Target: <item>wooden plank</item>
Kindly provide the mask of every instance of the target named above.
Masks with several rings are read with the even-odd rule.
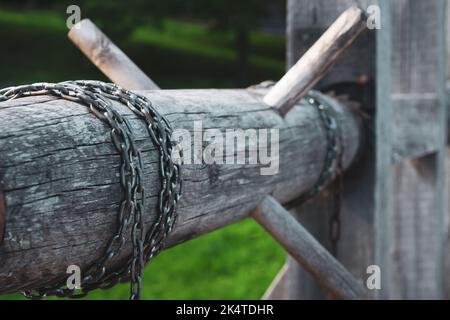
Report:
[[[326,250],[301,224],[272,197],[269,196],[264,199],[259,207],[252,214],[253,218],[265,228],[285,249],[299,263],[329,292],[338,299],[367,299],[368,294],[367,289]]]
[[[435,124],[440,122],[440,110],[438,101],[435,94],[427,95],[428,94],[412,95],[395,94],[391,98],[393,128],[392,129],[392,162],[399,163],[408,159],[422,157],[433,153],[441,147],[440,134],[440,127]]]
[[[448,31],[450,27],[450,6],[447,2],[447,8],[446,23],[446,27],[447,33],[446,31],[447,55],[447,80],[450,81],[450,32],[448,32]],[[449,81],[448,91],[450,92],[450,83]]]
[[[447,1],[447,19],[446,23],[447,37],[447,62],[446,60],[447,68],[447,103],[448,107],[447,112],[450,107],[450,32],[448,32],[450,25],[450,5]],[[446,166],[446,173],[445,190],[450,190],[450,151],[447,147]],[[446,276],[445,279],[445,297],[447,300],[450,299],[450,277]],[[444,265],[445,271],[450,270],[450,255],[445,253],[445,258]],[[445,243],[445,248],[450,248],[450,235],[447,235],[447,240]],[[449,220],[450,218],[448,215],[447,217],[447,221],[444,222],[447,226],[450,226]],[[446,141],[450,141],[450,131],[447,126],[447,131],[449,131],[449,137]],[[448,234],[450,231],[450,227],[448,227],[446,231]]]
[[[443,257],[445,237],[448,192],[444,184],[447,129],[447,121],[445,97],[445,25],[444,20],[446,2],[439,0],[431,2],[401,0],[393,2],[381,2],[383,23],[385,24],[378,33],[378,59],[377,150],[376,255],[376,259],[382,270],[382,289],[379,293],[379,298],[400,299],[430,299],[443,297]],[[400,163],[392,168],[392,159],[395,158],[392,140],[388,132],[397,126],[406,127],[392,120],[411,121],[409,114],[414,114],[418,133],[429,131],[431,144],[428,156]],[[390,104],[402,102],[403,114],[399,113],[393,117]],[[416,108],[421,104],[423,109],[415,111],[406,111],[407,107]],[[402,156],[409,157],[410,153]]]
[[[68,34],[69,39],[89,58],[92,63],[96,66],[113,82],[131,90],[143,90],[160,89],[129,57],[119,48],[89,19],[83,19],[72,27]]]
[[[114,229],[120,200],[119,158],[110,139],[109,130],[83,106],[69,101],[44,96],[26,98],[0,103],[0,182],[6,201],[6,226],[4,242],[0,247],[0,293],[12,292],[32,286],[44,285],[65,273],[68,264],[76,264],[82,268],[99,257]],[[279,172],[275,175],[260,175],[264,164],[187,164],[183,166],[184,192],[178,208],[179,220],[167,243],[169,247],[245,218],[269,193],[279,201],[286,202],[309,190],[315,183],[321,171],[327,146],[326,134],[316,109],[303,100],[284,119],[262,102],[262,97],[268,90],[156,90],[144,93],[176,129],[186,129],[193,137],[194,121],[202,121],[203,128],[214,128],[223,133],[228,129],[274,128],[279,130],[279,158],[274,155],[273,161],[279,160]],[[159,183],[157,155],[148,136],[146,126],[123,106],[116,107],[129,119],[137,137],[137,146],[143,150],[144,167],[144,187],[148,194],[145,221],[147,225],[154,219]],[[339,124],[343,127],[345,149],[344,162],[346,168],[355,156],[360,142],[360,130],[356,116],[336,101],[329,99],[336,111]],[[130,254],[131,247],[128,243],[124,248],[123,255]],[[257,148],[255,140],[247,148]],[[213,141],[219,147],[222,142]]]
[[[316,84],[337,61],[346,50],[355,40],[366,27],[365,13],[360,8],[353,6],[348,9],[340,15],[337,19],[317,41],[279,81],[273,87],[264,98],[264,102],[273,107],[279,110],[282,115],[286,114],[298,100],[305,96],[310,89]]]

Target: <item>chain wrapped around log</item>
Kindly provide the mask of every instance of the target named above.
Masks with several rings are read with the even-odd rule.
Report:
[[[31,96],[0,103],[0,218],[0,230],[4,230],[3,242],[0,246],[0,293],[9,293],[48,285],[65,278],[68,265],[77,265],[82,269],[101,257],[117,225],[117,214],[120,204],[120,155],[116,152],[107,127],[94,116],[86,106],[49,96]],[[216,164],[193,163],[183,165],[184,192],[178,206],[178,221],[165,246],[172,246],[209,232],[247,217],[266,195],[271,195],[283,204],[305,193],[313,187],[321,174],[328,149],[326,131],[322,126],[319,112],[303,99],[284,118],[262,101],[268,89],[224,90],[206,90],[161,90],[140,92],[151,100],[160,113],[169,120],[174,130],[185,129],[192,134],[194,145],[198,136],[194,123],[201,121],[203,129],[217,129],[225,135],[226,129],[279,129],[279,137],[278,174],[264,175],[260,172],[268,164]],[[158,153],[148,137],[146,125],[127,108],[115,103],[116,108],[130,123],[137,138],[137,144],[143,155],[144,166],[143,183],[147,193],[144,221],[147,228],[154,222],[160,186],[158,168]],[[357,116],[335,99],[321,95],[334,110],[344,143],[343,167],[347,168],[355,158],[360,147],[362,134]],[[111,261],[111,265],[123,263],[132,252],[132,245],[127,240],[120,254]],[[247,148],[255,148],[256,141],[249,140]],[[206,142],[199,141],[203,148]]]

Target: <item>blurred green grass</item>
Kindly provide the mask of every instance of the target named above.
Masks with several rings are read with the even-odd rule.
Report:
[[[283,251],[265,232],[261,227],[251,220],[246,220],[164,251],[147,265],[145,272],[142,299],[260,299],[286,258]],[[96,290],[84,299],[128,299],[129,293],[129,284],[120,284],[109,290]],[[0,299],[24,299],[20,294],[0,296]]]
[[[165,251],[146,267],[143,295],[143,299],[259,299],[284,262],[284,252],[253,220],[245,220]],[[234,71],[235,57],[232,34],[228,32],[212,31],[202,25],[167,19],[159,26],[138,26],[127,39],[116,42],[142,70],[163,88],[193,88],[210,87],[225,88],[234,86],[235,75]],[[79,51],[66,37],[67,32],[64,15],[49,11],[15,11],[0,9],[0,33],[4,47],[0,51],[0,87],[40,81],[56,82],[71,79],[92,79],[107,80]],[[269,79],[278,79],[284,72],[285,38],[256,32],[251,32],[250,77],[253,84]],[[90,294],[86,299],[128,299],[129,289],[127,284],[121,284],[109,290],[98,290]],[[0,299],[23,299],[19,294],[0,296]]]
[[[138,66],[163,88],[225,88],[234,87],[236,76],[236,57],[232,32],[213,31],[203,25],[178,21],[166,18],[159,25],[136,26],[130,37],[118,40],[112,39]],[[13,11],[0,8],[0,31],[4,48],[0,53],[0,58],[3,62],[0,86],[36,81],[57,81],[85,78],[107,80],[68,39],[64,16],[51,11]],[[285,38],[258,32],[250,32],[250,80],[252,84],[267,80],[278,79],[284,72]]]

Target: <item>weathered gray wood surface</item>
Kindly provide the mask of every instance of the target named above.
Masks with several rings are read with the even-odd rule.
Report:
[[[393,234],[391,227],[393,219],[393,178],[391,170],[392,162],[392,132],[393,128],[392,121],[392,107],[390,106],[391,90],[392,47],[392,37],[391,32],[392,28],[391,9],[390,2],[381,3],[381,22],[382,28],[377,33],[377,52],[376,56],[377,70],[377,85],[376,136],[376,151],[375,168],[376,172],[375,189],[375,206],[374,218],[375,240],[374,246],[375,252],[375,262],[383,272],[381,280],[381,287],[384,291],[388,291],[386,287],[391,280],[389,274],[391,260],[389,259],[390,251],[389,244],[392,242]],[[379,292],[375,292],[376,298],[384,298],[387,296]]]
[[[362,281],[358,280],[335,259],[300,223],[273,198],[268,195],[262,202],[252,214],[252,215],[291,255],[300,264],[307,270],[318,283],[336,298],[341,299],[367,299],[368,295],[368,290],[363,286]]]
[[[373,235],[371,228],[374,214],[374,172],[372,166],[376,161],[378,188],[385,197],[377,200],[377,212],[386,218],[382,223],[377,219],[378,228],[386,231],[378,234],[377,257],[384,256],[385,262],[380,263],[388,269],[382,278],[385,285],[396,288],[391,297],[442,297],[442,253],[448,255],[448,249],[438,244],[445,242],[448,232],[448,213],[446,201],[449,191],[442,178],[449,175],[444,172],[443,134],[446,126],[441,120],[445,118],[442,94],[442,72],[446,67],[442,60],[443,52],[444,23],[442,15],[445,11],[443,2],[397,1],[393,26],[382,24],[382,31],[390,30],[388,39],[376,32],[379,36],[378,70],[379,90],[391,90],[390,79],[381,78],[383,74],[393,74],[394,90],[380,96],[389,95],[389,100],[379,98],[378,113],[383,112],[377,128],[379,150],[374,154],[370,149],[358,163],[359,169],[354,176],[347,170],[344,183],[354,186],[345,187],[342,221],[344,228],[338,254],[339,260],[348,268],[364,276],[363,267],[375,262],[372,250],[358,250],[372,247]],[[310,45],[337,14],[356,1],[349,1],[297,1],[288,1],[288,62],[293,63]],[[366,77],[374,74],[374,36],[360,38],[343,58],[320,83],[318,87],[341,82],[352,82],[362,75]],[[320,214],[325,214],[326,193],[300,209],[300,219],[309,221],[308,230],[314,230],[317,239],[327,239],[327,227],[321,224]],[[290,298],[315,298],[324,297],[308,276],[290,266],[289,274],[297,273],[297,284]],[[395,167],[395,179],[389,173],[394,163],[402,163]],[[365,230],[359,234],[346,232],[347,226],[353,230]],[[377,1],[362,1],[363,8]],[[396,51],[391,72],[391,53]],[[379,245],[384,242],[390,243],[390,247]],[[434,9],[440,5],[439,15]],[[404,161],[410,158],[419,158],[412,161]],[[422,25],[416,21],[427,21]],[[353,252],[348,257],[345,252]],[[374,162],[375,154],[379,157]]]
[[[99,257],[114,229],[120,200],[119,168],[120,160],[110,140],[109,129],[87,111],[86,107],[70,102],[48,97],[32,97],[0,103],[0,185],[6,199],[6,231],[4,241],[0,248],[0,294],[48,283],[65,274],[68,265],[76,264],[82,268]],[[280,172],[275,176],[260,176],[260,165],[213,165],[193,164],[184,166],[184,193],[179,205],[179,221],[167,244],[171,246],[208,232],[243,218],[268,194],[282,202],[292,199],[311,187],[319,176],[326,147],[325,134],[315,109],[302,102],[283,119],[261,101],[266,91],[248,90],[159,90],[145,93],[176,128],[193,129],[193,121],[201,119],[204,128],[232,129],[263,128],[280,128]],[[145,126],[123,107],[117,106],[130,120],[138,137],[138,145],[144,150],[145,168],[145,187],[147,191],[147,226],[153,221],[159,183],[157,172],[157,156],[146,133]],[[359,144],[360,134],[355,116],[333,101],[343,127],[345,146],[344,162],[347,167],[355,155]],[[128,244],[119,260],[131,252]]]
[[[367,277],[366,267],[373,263],[373,173],[373,158],[372,143],[370,137],[364,141],[364,152],[358,162],[347,171],[344,177],[343,204],[341,210],[342,229],[341,236],[338,246],[338,260],[357,277],[362,279]],[[297,61],[340,14],[352,5],[357,5],[364,9],[377,1],[363,0],[358,1],[348,0],[329,1],[325,0],[288,0],[288,24],[287,28],[288,40],[288,66],[292,66]],[[373,77],[375,66],[374,62],[375,38],[373,32],[366,32],[357,39],[339,61],[317,85],[317,89],[331,84],[352,83],[359,82],[361,78],[369,79]],[[324,247],[329,248],[329,216],[334,205],[332,195],[326,191],[295,210],[296,215],[304,226]],[[290,299],[319,299],[326,298],[326,294],[323,290],[294,259],[288,258],[289,270],[287,277],[288,295]]]
[[[321,79],[346,51],[346,50],[366,28],[366,21],[364,11],[357,7],[353,6],[344,11],[333,23],[296,63],[288,71],[275,85],[264,98],[265,103],[279,110],[282,115],[286,114],[297,101],[306,95],[309,90]]]
[[[3,241],[5,228],[5,222],[6,212],[4,196],[2,191],[0,188],[0,245]]]
[[[119,48],[89,19],[83,19],[72,27],[68,34],[69,39],[89,58],[92,63],[96,66],[113,82],[131,90],[147,90],[160,88]]]
[[[324,0],[288,0],[287,9],[287,24],[288,44],[287,51],[288,65],[292,66],[311,46],[320,36],[335,20],[339,15],[351,6],[358,6],[365,9],[370,5],[377,2],[374,0],[338,0],[334,1]],[[319,84],[319,87],[324,84],[354,81],[363,75],[368,75],[367,70],[373,70],[373,63],[371,63],[364,57],[373,56],[374,46],[372,38],[368,35],[360,36],[340,60]]]
[[[447,30],[450,30],[450,5],[447,1],[447,21],[446,26],[447,34],[447,62],[446,60],[447,68],[447,105],[450,110],[450,32]],[[446,190],[450,190],[450,151],[447,147],[446,168],[446,182],[445,186]],[[445,279],[445,298],[450,300],[450,277],[446,276]],[[446,248],[450,248],[450,222],[449,224],[450,216],[450,210],[447,219],[446,224],[448,225],[447,232],[447,240],[445,244]],[[445,254],[445,270],[450,270],[450,254]],[[447,130],[450,136],[450,131],[448,126]],[[450,138],[446,141],[449,142]],[[450,113],[448,115],[450,118]]]
[[[378,75],[377,135],[378,133],[376,224],[377,228],[376,249],[377,263],[382,267],[382,289],[379,293],[379,298],[429,299],[444,298],[444,255],[449,253],[444,244],[447,236],[448,190],[445,185],[445,166],[447,131],[447,117],[445,97],[445,25],[446,1],[403,1],[381,2],[382,14],[385,24],[379,32]],[[410,140],[417,140],[415,145],[411,144],[398,148],[399,134],[405,136],[408,125],[417,129]],[[397,158],[408,158],[422,156],[393,166],[393,161]]]

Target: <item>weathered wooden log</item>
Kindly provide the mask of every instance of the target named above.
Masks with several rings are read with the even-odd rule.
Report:
[[[88,57],[90,61],[102,71],[111,81],[131,90],[146,90],[159,88],[130,58],[118,47],[89,19],[83,19],[72,27],[68,34],[69,39]]]
[[[311,274],[314,279],[336,298],[349,300],[364,299],[368,299],[368,290],[339,262],[302,226],[299,222],[274,199],[269,196],[265,198],[252,215],[289,253],[293,257]]]
[[[66,266],[74,264],[83,268],[100,257],[116,227],[118,210],[121,199],[119,176],[120,159],[110,138],[109,128],[92,115],[85,106],[47,96],[23,98],[0,103],[0,186],[3,191],[6,207],[5,241],[0,246],[0,293],[6,293],[44,285],[65,277]],[[218,129],[225,134],[226,129],[242,129],[275,128],[279,130],[279,157],[274,157],[273,161],[279,160],[279,172],[274,175],[261,175],[261,170],[268,164],[188,164],[183,166],[184,191],[178,207],[179,220],[166,245],[171,246],[245,218],[269,194],[282,203],[291,200],[309,190],[319,178],[327,148],[326,134],[316,109],[304,101],[300,102],[284,119],[261,101],[267,90],[157,90],[143,92],[170,121],[175,129],[186,129],[193,135],[195,121],[202,121],[203,129]],[[158,174],[158,155],[148,137],[144,123],[123,106],[116,106],[130,121],[136,134],[138,146],[143,150],[145,170],[144,184],[147,194],[145,223],[147,227],[154,221],[157,196],[160,186]],[[361,134],[357,117],[337,101],[324,96],[336,111],[337,120],[342,129],[344,147],[343,164],[348,167],[359,151]],[[120,263],[131,253],[131,244],[127,243],[118,257],[112,261],[112,265]],[[257,141],[252,140],[248,148],[255,149]],[[212,145],[220,145],[216,140]]]

